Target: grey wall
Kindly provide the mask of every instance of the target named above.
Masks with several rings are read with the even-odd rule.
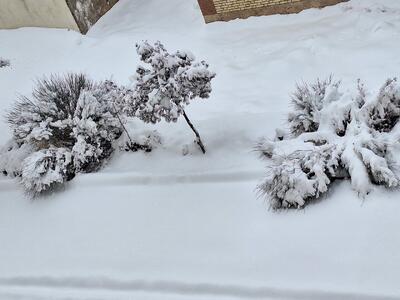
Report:
[[[6,29],[24,27],[42,27],[63,28],[67,28],[75,30],[79,30],[79,29],[65,1],[66,0],[0,0],[0,29]]]

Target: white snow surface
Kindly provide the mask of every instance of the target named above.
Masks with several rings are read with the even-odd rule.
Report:
[[[400,217],[400,192],[377,188],[364,199],[358,198],[348,182],[335,183],[331,191],[317,203],[300,211],[272,212],[265,201],[257,197],[255,188],[264,174],[264,165],[251,149],[260,136],[273,137],[275,128],[284,125],[290,97],[296,82],[309,81],[332,74],[343,82],[343,88],[353,88],[360,77],[371,91],[378,89],[387,78],[400,75],[400,0],[354,0],[321,10],[313,9],[294,15],[280,15],[204,24],[196,0],[122,0],[85,36],[66,30],[28,28],[0,31],[0,55],[10,60],[11,67],[0,69],[0,110],[4,116],[19,94],[29,95],[36,79],[50,74],[81,70],[97,80],[112,78],[120,84],[128,84],[138,62],[134,44],[139,40],[162,41],[168,50],[186,49],[210,63],[210,69],[217,73],[210,99],[195,101],[186,111],[200,131],[209,153],[203,156],[193,143],[193,135],[183,120],[175,124],[144,125],[133,121],[129,127],[140,135],[141,131],[158,129],[163,138],[163,145],[150,154],[117,152],[102,172],[78,176],[60,192],[34,200],[29,199],[16,179],[0,178],[0,299],[165,299],[169,300],[204,299],[400,299]],[[11,135],[6,122],[0,124],[0,144],[5,144]],[[181,155],[184,149],[189,151],[188,156]]]

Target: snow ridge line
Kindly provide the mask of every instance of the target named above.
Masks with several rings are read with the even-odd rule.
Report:
[[[237,182],[256,181],[264,176],[264,172],[260,171],[233,171],[231,172],[197,173],[179,174],[171,174],[159,175],[153,174],[143,175],[135,173],[103,173],[79,174],[74,181],[70,183],[71,187],[75,185],[83,188],[95,186],[99,187],[116,186],[143,185],[158,185],[181,184],[212,183]],[[0,180],[0,191],[10,190],[14,190],[17,183],[16,180]]]
[[[91,278],[85,277],[11,277],[9,278],[0,278],[0,286],[5,287],[32,288],[61,289],[96,290],[135,292],[162,293],[179,295],[196,296],[230,297],[246,299],[282,299],[305,300],[355,300],[359,299],[368,300],[392,300],[399,299],[400,295],[394,296],[338,291],[310,290],[301,290],[265,287],[253,287],[236,285],[205,283],[190,283],[175,281],[157,281],[135,280],[120,280],[104,277]]]
[[[82,299],[87,300],[102,300],[98,297],[94,298],[89,298],[85,297],[85,298],[64,297],[60,297],[57,295],[52,295],[51,297],[42,295],[32,295],[31,293],[11,292],[4,292],[0,291],[0,299],[3,300],[28,300],[26,299],[33,300],[78,300]]]
[[[151,174],[145,175],[134,173],[115,173],[111,174],[107,173],[87,174],[78,176],[73,184],[95,185],[103,186],[116,185],[156,185],[179,184],[204,183],[212,183],[235,182],[250,181],[257,180],[264,175],[262,171],[233,171],[231,172],[199,173],[177,174],[167,174],[163,175]]]

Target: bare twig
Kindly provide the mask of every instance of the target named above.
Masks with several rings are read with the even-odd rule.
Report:
[[[185,111],[183,109],[183,115],[187,123],[192,130],[195,134],[196,138],[196,142],[200,148],[204,155],[206,152],[206,150],[204,145],[201,140],[201,138],[198,132],[195,128],[194,126],[188,117]]]
[[[129,133],[123,123],[120,117],[117,109],[114,103],[112,103],[115,113],[115,114],[119,121],[129,140],[130,140],[130,144],[134,144],[133,141],[130,136]]]

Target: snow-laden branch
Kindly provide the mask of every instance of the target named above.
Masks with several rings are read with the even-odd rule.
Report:
[[[264,140],[259,143],[257,148],[261,156],[268,159],[268,170],[267,175],[259,188],[262,193],[268,195],[274,208],[299,208],[319,197],[328,190],[330,184],[337,179],[350,178],[353,188],[359,195],[364,196],[371,192],[373,183],[389,187],[395,187],[399,185],[399,171],[397,167],[400,161],[400,131],[398,123],[400,116],[400,87],[396,79],[388,79],[377,94],[369,94],[359,81],[355,94],[340,92],[340,82],[335,82],[332,77],[324,81],[317,80],[317,83],[299,85],[292,97],[292,101],[294,108],[288,117],[289,132],[272,141]]]

